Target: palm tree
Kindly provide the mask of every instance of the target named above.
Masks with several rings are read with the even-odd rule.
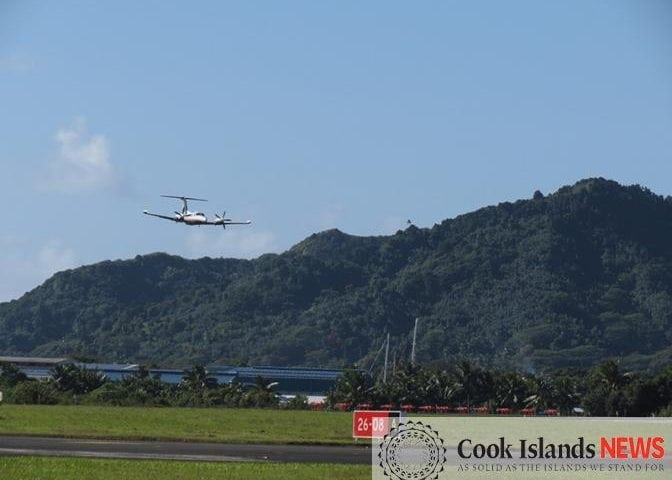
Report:
[[[28,377],[17,367],[13,364],[10,363],[0,362],[0,384],[8,386],[14,386],[21,382],[26,381]]]
[[[626,414],[628,409],[626,396],[623,394],[624,388],[628,383],[630,379],[630,373],[622,373],[618,364],[614,360],[610,360],[599,365],[592,370],[589,379],[589,393],[584,397],[584,401],[588,407],[592,415],[606,415],[608,416]]]
[[[52,379],[57,389],[61,391],[68,391],[77,394],[85,394],[96,389],[105,383],[106,379],[104,375],[96,371],[78,367],[73,364],[67,364],[63,365],[57,365],[52,372]]]
[[[595,372],[595,379],[604,386],[605,386],[608,392],[615,392],[627,383],[629,374],[627,373],[622,373],[618,364],[614,360],[609,360],[597,366]]]
[[[513,408],[518,408],[528,396],[528,386],[524,377],[514,372],[506,372],[498,375],[495,380],[495,385],[494,400],[498,406]]]
[[[260,376],[257,376],[255,380],[255,387],[250,394],[256,407],[261,407],[270,406],[277,403],[277,398],[273,389],[274,387],[278,385],[278,382],[269,382]]]
[[[549,377],[545,376],[538,377],[531,377],[528,383],[530,391],[532,394],[524,400],[527,407],[531,408],[542,409],[553,407],[555,407],[554,402],[557,397],[555,386]]]
[[[194,392],[204,391],[209,385],[209,381],[207,371],[203,365],[197,365],[185,372],[181,384],[187,389]]]
[[[353,405],[360,403],[367,402],[373,394],[374,387],[371,378],[365,373],[360,370],[354,369],[348,369],[339,377],[333,389],[328,392],[327,397],[328,403],[332,405],[339,402],[349,403]]]
[[[480,403],[485,401],[490,398],[493,388],[493,379],[491,373],[480,368],[472,366],[470,362],[463,360],[456,365],[453,371],[453,388],[455,393],[455,397],[461,401],[465,402],[468,407],[473,403]]]

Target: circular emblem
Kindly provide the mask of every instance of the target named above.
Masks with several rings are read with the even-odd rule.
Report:
[[[382,440],[378,457],[385,476],[398,480],[414,480],[437,479],[446,460],[446,449],[443,442],[438,433],[429,426],[419,422],[408,421],[391,430]]]

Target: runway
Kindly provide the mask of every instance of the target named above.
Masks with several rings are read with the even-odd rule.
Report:
[[[371,447],[343,446],[281,445],[228,444],[214,443],[153,441],[103,440],[25,436],[8,436],[0,435],[0,455],[67,456],[102,458],[145,459],[202,461],[225,462],[229,461],[319,463],[360,464],[371,464]]]

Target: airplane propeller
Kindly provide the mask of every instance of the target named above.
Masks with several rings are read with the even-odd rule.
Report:
[[[225,219],[226,211],[223,211],[222,216],[215,214],[215,217],[223,223],[221,223],[224,230],[226,227]]]
[[[223,229],[228,225],[248,225],[252,222],[249,220],[244,222],[236,221],[226,217],[226,211],[223,211],[221,215],[214,214],[215,219],[208,219],[203,213],[193,213],[188,210],[188,201],[208,201],[204,199],[190,197],[162,195],[162,197],[172,198],[181,200],[183,204],[182,212],[174,210],[174,216],[161,215],[144,210],[144,214],[190,225],[222,225]]]

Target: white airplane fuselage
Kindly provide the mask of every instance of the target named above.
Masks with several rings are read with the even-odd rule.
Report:
[[[206,201],[205,199],[177,196],[161,195],[164,197],[181,199],[183,203],[182,212],[174,211],[175,215],[169,216],[150,212],[147,210],[142,211],[144,214],[192,226],[211,225],[217,225],[221,226],[225,229],[227,225],[247,225],[251,224],[251,220],[243,221],[235,221],[226,217],[226,211],[222,212],[221,216],[215,213],[214,218],[211,222],[203,212],[193,212],[188,210],[187,203],[188,200],[201,201]]]
[[[207,222],[207,217],[202,213],[189,213],[184,215],[183,214],[181,221],[189,225],[198,225],[203,224]]]

